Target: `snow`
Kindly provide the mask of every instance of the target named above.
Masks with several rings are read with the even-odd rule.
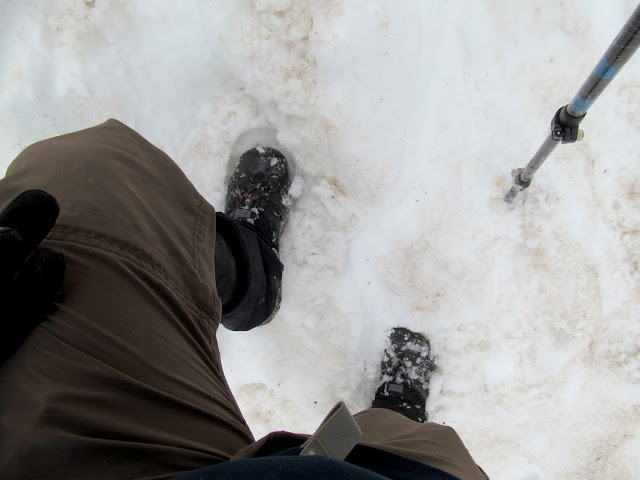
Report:
[[[23,148],[38,140],[94,125],[112,116],[128,124],[175,159],[203,195],[215,206],[223,206],[228,157],[236,137],[248,129],[274,125],[280,142],[295,156],[294,204],[280,247],[285,268],[282,310],[271,324],[248,333],[218,332],[227,378],[256,437],[278,429],[310,433],[339,399],[355,412],[370,406],[389,328],[402,325],[428,335],[439,363],[427,405],[431,420],[455,427],[477,462],[495,479],[637,478],[640,440],[640,166],[636,145],[640,126],[640,58],[633,58],[591,109],[583,125],[587,137],[580,144],[558,147],[514,209],[501,200],[510,186],[510,169],[523,167],[545,137],[554,111],[569,102],[635,7],[634,2],[566,1],[494,2],[253,0],[230,2],[23,0],[2,2],[0,9],[0,166],[4,169]]]

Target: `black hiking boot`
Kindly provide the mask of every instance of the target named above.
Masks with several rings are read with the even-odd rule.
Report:
[[[242,154],[229,182],[226,198],[225,212],[231,218],[253,230],[274,249],[278,251],[280,238],[289,208],[289,202],[288,193],[290,184],[289,169],[286,158],[277,150],[270,147],[255,147]]]
[[[409,330],[405,328],[397,327],[392,330],[390,337],[390,343],[384,353],[381,365],[382,375],[382,382],[377,391],[372,406],[374,408],[385,408],[393,410],[415,421],[423,423],[429,419],[426,410],[426,401],[429,391],[429,381],[436,368],[429,341],[424,335]]]

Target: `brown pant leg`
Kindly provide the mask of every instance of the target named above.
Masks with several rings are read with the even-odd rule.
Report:
[[[359,413],[354,416],[364,435],[360,443],[388,451],[415,460],[442,470],[464,480],[488,480],[487,476],[476,464],[461,440],[453,428],[433,423],[420,423],[413,421],[394,411],[385,409],[372,408]]]
[[[26,149],[12,164],[6,177],[0,181],[0,207],[26,189],[42,189],[56,196],[62,208],[58,223],[43,245],[63,253],[67,262],[66,295],[55,312],[33,332],[16,354],[0,368],[0,478],[169,478],[180,472],[210,465],[227,459],[254,440],[225,381],[215,337],[220,318],[220,302],[216,292],[214,266],[215,213],[170,158],[126,126],[113,120],[97,127],[41,142]]]

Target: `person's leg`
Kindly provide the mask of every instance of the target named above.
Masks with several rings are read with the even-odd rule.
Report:
[[[217,245],[224,245],[223,251],[216,251],[216,280],[222,301],[222,315],[221,322],[226,328],[236,331],[247,331],[269,322],[278,311],[280,303],[283,266],[275,252],[256,232],[219,212],[215,215],[217,219]],[[221,291],[221,285],[234,285],[233,292]]]
[[[280,304],[283,266],[278,257],[279,242],[290,205],[288,194],[291,181],[288,161],[280,151],[267,144],[247,150],[240,156],[229,181],[225,203],[225,214],[217,213],[218,243],[226,246],[216,254],[216,279],[219,285],[231,277],[235,279],[227,284],[234,285],[233,292],[222,292],[222,325],[231,330],[246,331],[269,322],[278,311]],[[230,253],[234,261],[229,260]]]
[[[385,450],[418,461],[449,473],[463,480],[488,480],[487,476],[477,465],[453,428],[430,422],[422,423],[414,421],[397,412],[389,409],[371,408],[353,416],[364,434],[361,443],[370,446]]]
[[[216,292],[214,246],[216,235],[216,214],[170,158],[128,127],[114,120],[97,127],[41,142],[26,149],[11,166],[6,177],[0,181],[0,205],[4,205],[25,189],[43,189],[56,197],[62,207],[58,223],[42,245],[63,253],[67,263],[65,296],[47,322],[39,325],[15,354],[0,368],[0,478],[163,478],[223,461],[254,440],[225,381],[215,335],[220,320],[221,304]]]
[[[224,237],[220,234],[219,227],[219,223],[217,220],[217,228],[215,246],[215,277],[217,290],[223,309],[225,305],[229,305],[244,288],[243,283],[243,278],[239,275],[244,271],[241,251],[236,253],[231,249],[235,244],[231,241],[227,242]]]
[[[376,392],[371,408],[353,416],[364,433],[363,443],[407,457],[440,469],[463,480],[486,480],[486,475],[475,463],[459,437],[452,428],[434,423],[427,423],[426,400],[429,393],[429,382],[436,368],[436,360],[433,354],[429,340],[422,334],[403,327],[396,327],[391,330],[388,345],[381,360],[381,372],[382,382]]]

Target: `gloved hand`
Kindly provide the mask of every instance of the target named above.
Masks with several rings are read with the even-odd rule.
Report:
[[[59,207],[55,198],[45,192],[37,190],[30,190],[18,195],[0,214],[0,364],[10,357],[20,346],[37,325],[46,319],[46,315],[52,310],[53,304],[64,280],[65,264],[62,254],[48,249],[38,249],[37,247],[54,226],[59,213]]]

